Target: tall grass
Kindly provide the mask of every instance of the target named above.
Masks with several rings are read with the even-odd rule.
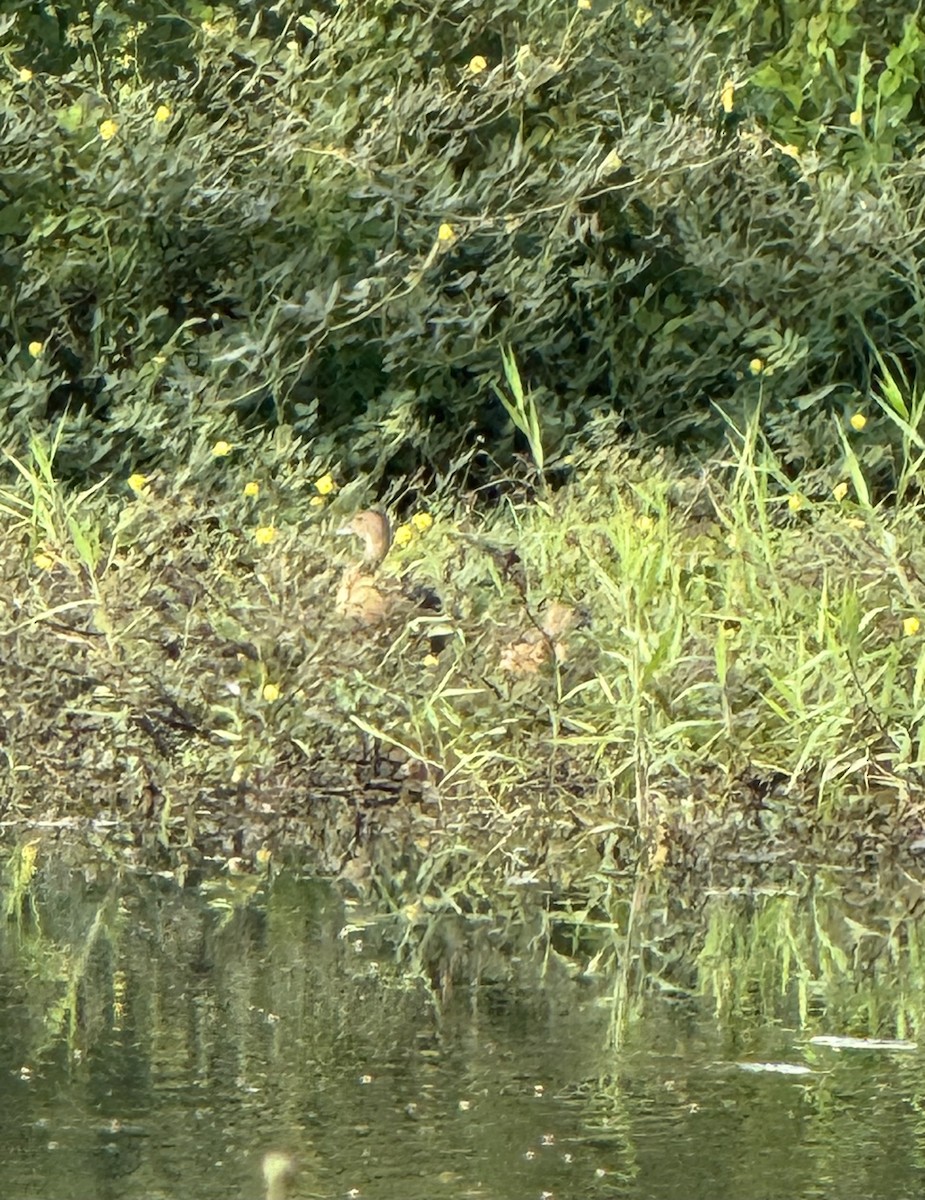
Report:
[[[848,433],[839,471],[794,481],[768,447],[757,418],[729,428],[728,451],[693,475],[661,458],[620,448],[602,423],[598,448],[572,464],[572,481],[538,499],[529,487],[513,488],[495,508],[475,512],[448,480],[385,560],[383,578],[404,597],[400,613],[379,628],[361,629],[337,614],[333,595],[350,550],[330,533],[361,501],[362,481],[325,481],[323,495],[278,437],[257,438],[249,454],[209,460],[206,487],[155,478],[139,494],[123,486],[72,493],[54,481],[54,448],[34,442],[29,459],[11,459],[0,497],[8,610],[17,614],[4,631],[7,655],[32,671],[29,684],[3,682],[8,703],[28,697],[4,750],[11,763],[9,803],[23,809],[74,801],[75,776],[61,767],[75,754],[76,724],[90,719],[94,736],[80,743],[79,793],[110,807],[146,773],[157,776],[163,841],[198,836],[183,797],[228,785],[285,796],[318,780],[348,780],[340,792],[361,808],[371,781],[386,773],[398,812],[425,804],[415,847],[443,888],[454,869],[480,881],[597,869],[604,842],[657,870],[688,857],[697,825],[720,826],[735,811],[761,829],[748,813],[755,778],[775,781],[761,799],[776,827],[796,829],[807,804],[824,821],[855,820],[857,794],[874,786],[902,806],[922,775],[925,679],[921,651],[925,567],[920,546],[913,438],[902,505],[873,501]],[[106,623],[105,647],[74,614],[89,603]],[[440,596],[440,612],[414,606],[427,590]],[[264,480],[258,500],[244,492],[256,469]],[[128,774],[111,770],[114,760],[135,763]]]

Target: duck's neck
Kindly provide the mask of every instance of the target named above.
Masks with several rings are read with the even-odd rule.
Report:
[[[390,530],[386,518],[380,518],[375,527],[365,530],[363,535],[364,545],[364,563],[371,567],[378,566],[385,557],[389,549],[391,538]]]

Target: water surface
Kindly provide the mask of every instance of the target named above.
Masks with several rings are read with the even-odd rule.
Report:
[[[8,922],[0,942],[0,1192],[4,1200],[177,1200],[260,1196],[259,1159],[269,1147],[297,1153],[303,1166],[292,1195],[402,1200],[623,1197],[629,1200],[921,1197],[924,1180],[923,1055],[917,1050],[846,1050],[810,1044],[811,1032],[841,1034],[820,1002],[813,1029],[798,1030],[797,1007],[786,995],[773,1015],[764,1005],[721,1022],[713,1005],[681,993],[650,997],[615,1024],[615,978],[570,978],[539,953],[513,962],[498,950],[489,927],[470,941],[459,928],[348,909],[325,885],[291,875],[270,883],[246,879],[180,889],[171,881],[70,873],[43,900]],[[407,953],[410,937],[441,942],[441,954]],[[462,984],[437,970],[467,954]]]

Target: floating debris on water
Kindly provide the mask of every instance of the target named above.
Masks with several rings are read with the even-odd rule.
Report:
[[[814,1073],[811,1068],[802,1064],[796,1064],[781,1062],[743,1062],[734,1064],[741,1070],[758,1073],[774,1073],[786,1075],[809,1075]]]
[[[856,1049],[898,1051],[913,1051],[918,1049],[917,1042],[899,1039],[886,1039],[831,1035],[819,1035],[810,1038],[810,1044],[838,1049]]]

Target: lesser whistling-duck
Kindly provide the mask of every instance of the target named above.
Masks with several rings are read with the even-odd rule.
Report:
[[[363,540],[364,550],[361,563],[348,567],[342,575],[335,599],[335,607],[340,614],[365,624],[375,624],[385,617],[389,609],[389,600],[381,584],[377,582],[374,572],[388,552],[391,544],[391,528],[388,519],[383,513],[372,510],[363,510],[337,531],[339,535],[355,535]]]

